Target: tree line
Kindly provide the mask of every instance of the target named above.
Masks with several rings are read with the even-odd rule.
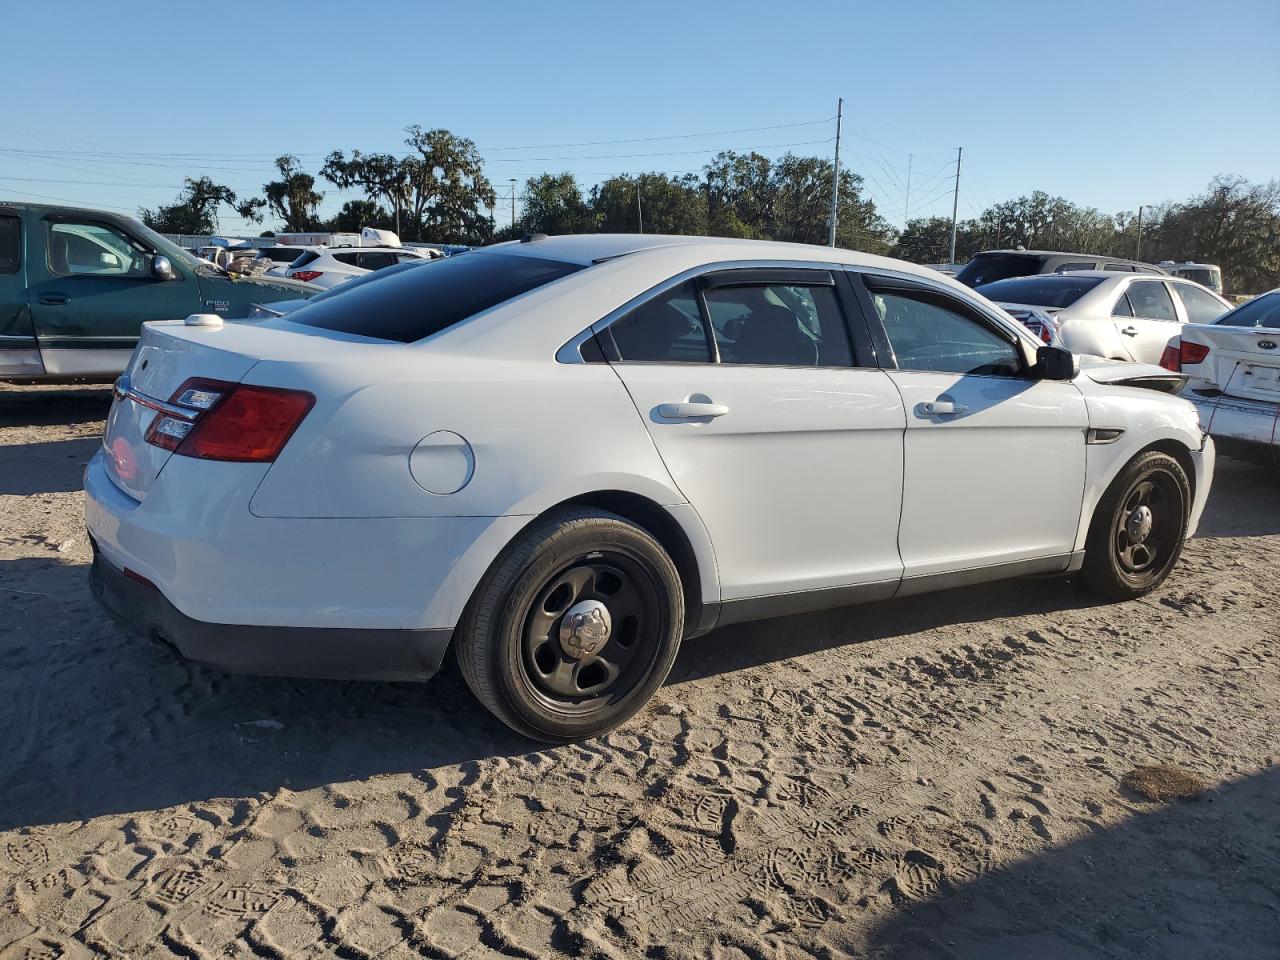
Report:
[[[695,174],[640,173],[614,176],[584,190],[571,173],[546,173],[526,179],[521,190],[521,214],[513,225],[495,226],[497,195],[475,143],[448,130],[407,127],[404,154],[332,151],[314,176],[291,154],[276,159],[277,178],[264,184],[261,197],[241,198],[209,177],[189,178],[175,203],[139,213],[147,224],[164,233],[216,234],[219,210],[229,208],[256,224],[272,216],[289,232],[317,231],[352,232],[365,225],[395,230],[404,240],[475,245],[515,238],[525,233],[640,232],[721,236],[822,244],[828,241],[832,164],[829,159],[788,154],[775,160],[754,152],[722,151]],[[1218,263],[1232,292],[1256,292],[1280,285],[1280,181],[1253,183],[1241,177],[1219,176],[1199,196],[1145,208],[1140,229],[1134,211],[1109,214],[1040,191],[993,205],[956,225],[956,260],[963,262],[982,249],[1023,247],[1120,256],[1154,262],[1165,259]],[[883,218],[856,171],[841,170],[837,242],[839,246],[924,263],[944,262],[949,256],[951,220],[944,217],[914,218],[900,232]],[[321,181],[364,194],[327,219],[320,219]]]

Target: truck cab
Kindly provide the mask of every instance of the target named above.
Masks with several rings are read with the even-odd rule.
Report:
[[[0,381],[21,382],[80,380],[110,380],[124,370],[145,321],[180,319],[194,313],[214,313],[226,318],[246,317],[254,304],[306,297],[317,291],[311,285],[283,279],[233,278],[215,266],[201,261],[133,218],[105,211],[59,206],[0,202]]]

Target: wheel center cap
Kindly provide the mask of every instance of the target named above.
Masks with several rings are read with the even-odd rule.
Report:
[[[559,631],[560,646],[566,655],[576,659],[596,654],[608,643],[612,627],[611,616],[605,604],[597,600],[583,600],[569,608],[562,618]]]
[[[1126,530],[1129,540],[1136,545],[1145,542],[1151,531],[1153,523],[1153,516],[1149,506],[1143,505],[1136,508],[1130,515],[1126,524]]]

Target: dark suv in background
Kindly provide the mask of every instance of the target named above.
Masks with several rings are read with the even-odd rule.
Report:
[[[1153,265],[1114,257],[1055,251],[994,250],[978,253],[954,278],[971,287],[1015,277],[1080,270],[1099,270],[1166,275],[1165,271]]]

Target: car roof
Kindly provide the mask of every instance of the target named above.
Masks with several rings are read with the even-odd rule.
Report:
[[[464,255],[469,256],[502,253],[539,257],[588,266],[594,263],[680,248],[709,262],[716,260],[768,260],[811,261],[873,267],[916,275],[937,281],[947,282],[949,278],[925,266],[837,247],[732,238],[642,234],[579,234],[540,237],[527,241],[512,241],[476,249]]]
[[[1128,258],[1105,255],[1066,251],[1014,249],[993,249],[980,251],[976,256],[987,254],[1016,255],[1059,257],[1071,257],[1085,259],[1091,259],[1112,262],[1141,263]]]

